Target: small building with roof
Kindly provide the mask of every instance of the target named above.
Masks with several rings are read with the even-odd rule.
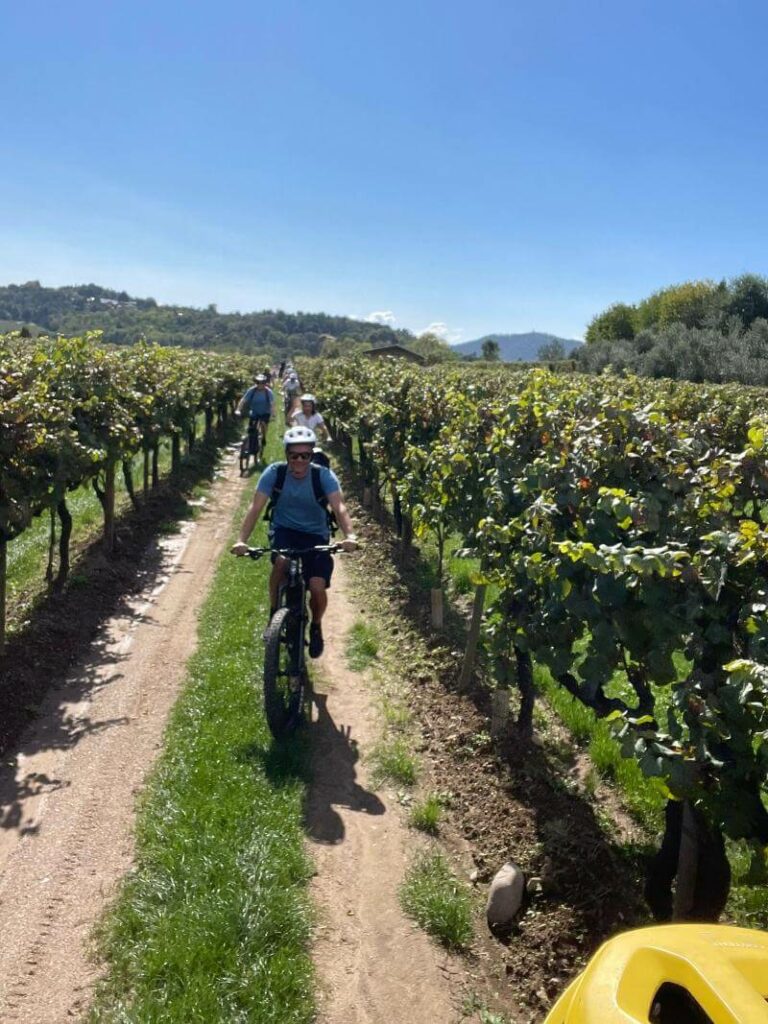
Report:
[[[399,344],[387,344],[363,352],[364,356],[377,359],[388,357],[406,360],[421,365],[425,364],[423,358],[417,353]]]

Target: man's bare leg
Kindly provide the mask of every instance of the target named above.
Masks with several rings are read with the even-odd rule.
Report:
[[[326,610],[328,601],[327,590],[325,580],[321,577],[312,577],[309,582],[310,596],[310,606],[313,623],[319,624]]]
[[[322,634],[321,621],[327,606],[327,592],[325,580],[320,577],[312,577],[309,582],[310,596],[310,605],[312,616],[309,638],[309,654],[311,658],[317,658],[323,653],[324,645]]]

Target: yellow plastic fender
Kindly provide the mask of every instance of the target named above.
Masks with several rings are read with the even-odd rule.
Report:
[[[621,934],[604,943],[594,955],[583,972],[573,980],[545,1019],[545,1024],[768,1024],[768,933],[723,925],[681,924],[644,928]]]

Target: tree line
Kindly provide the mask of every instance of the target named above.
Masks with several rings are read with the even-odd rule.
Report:
[[[126,292],[107,289],[94,284],[49,288],[33,280],[24,284],[0,287],[0,319],[32,334],[37,333],[30,326],[34,325],[54,334],[73,336],[95,330],[102,331],[104,341],[118,345],[130,345],[143,338],[157,344],[220,351],[235,351],[257,355],[264,352],[266,360],[282,354],[332,356],[338,352],[394,343],[408,344],[414,340],[410,332],[391,328],[385,325],[325,314],[274,310],[246,313],[220,313],[213,303],[204,308],[159,304],[154,298],[134,298]]]
[[[653,377],[668,377],[695,381],[732,382],[768,385],[768,278],[746,273],[729,281],[692,281],[659,290],[636,304],[616,303],[592,319],[586,331],[586,344],[576,355],[582,368],[590,372],[603,372],[607,367]]]

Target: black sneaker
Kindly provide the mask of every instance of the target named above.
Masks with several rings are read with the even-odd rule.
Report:
[[[309,657],[315,659],[322,655],[324,648],[324,641],[320,623],[313,623],[310,625],[309,640]]]

